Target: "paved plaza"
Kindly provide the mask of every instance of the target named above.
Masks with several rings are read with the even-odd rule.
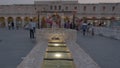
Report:
[[[79,32],[78,31],[78,36],[77,43],[81,46],[79,47],[84,48],[82,49],[86,51],[86,53],[87,53],[92,57],[90,58],[94,58],[92,59],[97,63],[98,63],[101,68],[120,68],[120,53],[119,55],[120,49],[120,40],[117,40],[106,37],[98,36],[97,35],[93,37],[91,36],[84,36]]]
[[[29,37],[29,32],[25,30],[10,30],[10,31],[6,29],[0,29],[0,41],[1,39],[0,44],[0,68],[16,68],[19,63],[20,65],[21,60],[22,62],[22,57],[24,57],[28,54],[35,44],[34,40],[30,40]]]
[[[10,30],[10,31],[6,29],[0,29],[0,68],[16,68],[18,64],[22,61],[22,57],[25,57],[30,51],[34,46],[35,44],[35,40],[33,39],[32,41],[29,37],[29,31],[21,29],[22,30]],[[119,59],[120,55],[119,53],[120,51],[120,40],[116,40],[104,37],[98,36],[97,35],[92,37],[93,36],[84,36],[80,33],[82,32],[78,32],[78,37],[77,42],[84,51],[85,49],[85,52],[89,54],[92,59],[97,63],[98,63],[101,68],[120,68],[120,57]]]

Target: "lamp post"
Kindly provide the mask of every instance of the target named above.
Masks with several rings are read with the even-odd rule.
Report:
[[[73,12],[73,30],[75,27],[75,15],[77,11],[75,9]]]
[[[75,22],[75,14],[73,14],[73,25]]]
[[[39,30],[40,28],[40,18],[39,20],[40,15],[40,11],[37,11],[38,15],[37,14],[38,18],[38,24],[37,25]]]
[[[40,29],[40,18],[39,20],[40,15],[40,11],[38,10],[37,9],[35,4],[35,9],[37,16],[38,19],[36,20],[38,20],[37,25],[38,29]]]

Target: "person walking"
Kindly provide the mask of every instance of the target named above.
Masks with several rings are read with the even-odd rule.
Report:
[[[94,32],[94,27],[95,26],[91,25],[91,34],[93,37],[95,33]]]
[[[14,31],[14,22],[11,22],[11,26]]]
[[[83,35],[86,35],[87,27],[87,21],[85,21],[82,23],[82,27]]]
[[[28,25],[30,33],[30,38],[33,39],[34,39],[35,27],[36,26],[34,22],[33,22],[31,18],[29,25],[28,23]]]
[[[93,24],[88,23],[87,30],[87,31],[90,35],[94,36],[94,28]]]
[[[9,21],[8,26],[9,31],[11,28],[11,23]]]

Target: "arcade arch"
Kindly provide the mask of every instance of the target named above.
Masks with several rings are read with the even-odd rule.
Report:
[[[33,20],[36,24],[38,21],[38,17],[33,17]]]
[[[64,22],[66,22],[70,21],[70,19],[67,15],[66,17],[65,15]]]
[[[14,21],[13,17],[9,17],[7,18],[8,24],[12,22],[14,22]]]
[[[41,19],[41,28],[46,28],[47,26],[46,21],[46,17],[44,15]]]
[[[5,18],[4,17],[0,17],[0,27],[5,27],[6,23],[5,25]]]
[[[25,17],[24,20],[24,27],[29,24],[30,20],[30,17]]]
[[[51,16],[52,21],[56,23],[60,28],[61,26],[61,18],[62,18],[59,14],[55,13],[52,15]]]
[[[20,17],[16,17],[16,26],[18,27],[22,27],[22,18]]]

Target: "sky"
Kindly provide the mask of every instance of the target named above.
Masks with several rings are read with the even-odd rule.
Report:
[[[0,0],[0,5],[7,5],[7,4],[33,4],[34,3],[34,0]],[[119,2],[120,3],[120,0],[78,0],[79,1],[79,3],[99,3],[99,2],[105,2],[105,3],[116,3]],[[49,0],[49,1],[52,1],[52,0]],[[41,1],[41,0],[38,0]],[[42,1],[45,1],[45,0]],[[47,0],[48,1],[48,0]],[[74,0],[73,0],[74,1]]]

